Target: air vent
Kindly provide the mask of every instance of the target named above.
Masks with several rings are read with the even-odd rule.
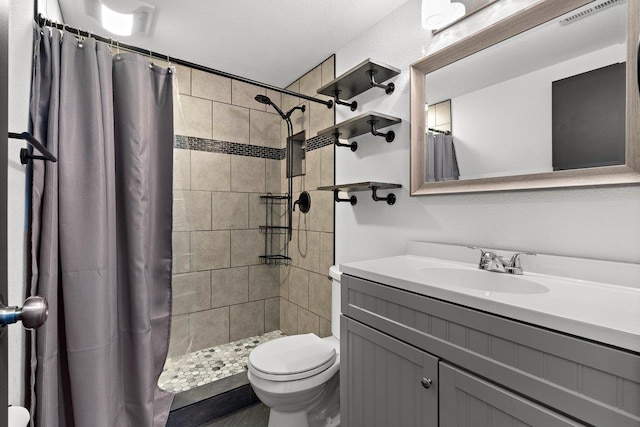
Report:
[[[615,5],[624,3],[625,0],[608,0],[604,2],[596,5],[583,10],[560,21],[561,24],[566,25],[593,14],[607,8]]]

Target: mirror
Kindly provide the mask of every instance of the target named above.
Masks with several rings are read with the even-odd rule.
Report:
[[[520,12],[413,64],[411,68],[411,195],[639,183],[640,162],[638,158],[640,128],[637,65],[640,6],[638,0],[572,0],[561,2],[543,0]]]

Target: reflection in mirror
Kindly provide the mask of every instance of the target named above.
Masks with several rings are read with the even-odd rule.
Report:
[[[626,1],[599,1],[600,7],[589,4],[426,75],[426,100],[427,120],[425,146],[426,182],[457,179],[459,169],[459,180],[550,172],[560,170],[625,164],[625,129]],[[436,110],[447,101],[449,128],[438,127]],[[428,128],[451,131],[449,136]],[[451,128],[451,118],[455,119],[455,128]]]

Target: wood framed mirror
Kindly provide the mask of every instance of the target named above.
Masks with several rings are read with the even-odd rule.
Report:
[[[411,196],[420,195],[634,184],[640,183],[640,100],[638,68],[640,24],[640,0],[542,0],[527,8],[412,64],[411,69]],[[435,109],[442,110],[448,104],[449,111],[436,120]]]

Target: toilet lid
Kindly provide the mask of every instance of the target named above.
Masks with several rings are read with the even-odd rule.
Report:
[[[334,346],[311,333],[309,334],[289,336],[269,341],[258,346],[249,354],[249,367],[255,375],[274,381],[290,381],[309,377],[325,370],[333,364],[336,358],[336,352]]]

